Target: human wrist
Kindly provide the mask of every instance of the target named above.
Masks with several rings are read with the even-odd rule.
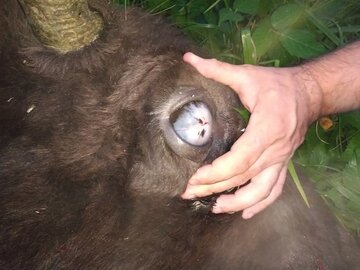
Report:
[[[306,100],[303,106],[307,106],[306,107],[308,113],[307,118],[309,125],[315,121],[323,115],[322,111],[324,99],[324,93],[322,88],[316,77],[308,66],[304,65],[300,65],[295,67],[289,68],[291,74],[294,81],[296,90],[297,90],[299,98]]]
[[[304,71],[298,76],[303,77],[306,91],[309,92],[309,90],[318,88],[320,93],[319,114],[318,116],[322,116],[337,113],[360,109],[360,78],[359,74],[360,70],[360,65],[358,61],[360,58],[360,40],[328,54],[314,59],[299,66],[298,68]]]

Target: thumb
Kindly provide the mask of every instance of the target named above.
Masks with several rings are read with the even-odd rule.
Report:
[[[232,65],[227,63],[222,62],[215,59],[204,59],[192,53],[188,52],[183,56],[183,60],[193,66],[199,73],[208,78],[216,81],[226,85],[232,88],[238,92],[241,90],[240,85],[239,85],[243,78],[242,78],[240,70],[241,70],[241,66]]]

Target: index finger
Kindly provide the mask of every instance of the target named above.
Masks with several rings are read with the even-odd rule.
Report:
[[[238,82],[244,79],[239,71],[241,67],[222,62],[215,59],[204,59],[192,53],[188,52],[183,57],[184,61],[192,65],[199,73],[208,78],[216,81],[226,85],[232,88],[237,91],[242,90],[238,86]]]

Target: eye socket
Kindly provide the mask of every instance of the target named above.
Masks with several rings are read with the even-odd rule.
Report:
[[[219,130],[216,119],[216,108],[212,100],[208,97],[208,93],[202,89],[195,88],[191,86],[179,86],[163,105],[159,115],[159,122],[166,145],[176,154],[181,157],[185,158],[197,163],[201,163],[205,160],[212,145],[214,138]]]
[[[189,144],[196,146],[202,146],[208,143],[211,139],[213,125],[213,121],[211,113],[208,107],[205,103],[197,101],[193,101],[184,105],[184,106],[175,112],[170,116],[170,121],[175,132],[180,139]]]

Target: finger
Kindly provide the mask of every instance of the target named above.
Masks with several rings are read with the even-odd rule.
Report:
[[[261,156],[246,172],[232,177],[228,179],[210,184],[197,184],[193,185],[189,183],[186,190],[182,196],[185,199],[191,199],[197,197],[201,197],[213,194],[222,192],[229,189],[243,184],[247,181],[252,178],[254,182],[259,174],[264,170],[274,164],[282,164],[287,163],[292,153],[292,147],[285,147],[281,145],[271,145]],[[273,163],[268,164],[269,160]],[[274,153],[277,153],[275,158]]]
[[[253,166],[256,161],[262,156],[265,151],[269,152],[271,151],[270,146],[274,143],[274,139],[270,136],[268,136],[268,127],[264,125],[258,125],[256,117],[252,117],[245,132],[234,144],[228,152],[213,161],[212,164],[204,166],[198,169],[196,173],[190,178],[189,183],[193,185],[206,184],[211,184],[226,180],[236,176],[240,177],[244,180],[250,179],[256,175],[262,170],[272,164],[267,164],[265,163],[274,160],[272,159],[261,159],[262,163],[257,163],[256,167]]]
[[[193,199],[199,197],[204,197],[213,194],[222,192],[239,186],[245,183],[251,178],[244,179],[242,176],[235,176],[235,177],[228,179],[225,181],[220,182],[210,185],[194,185],[188,184],[186,190],[182,196],[183,199]]]
[[[193,185],[189,183],[182,197],[182,198],[187,199],[193,199],[198,197],[202,197],[217,193],[219,193],[244,184],[249,180],[252,179],[253,183],[257,179],[257,175],[267,168],[262,169],[258,164],[260,164],[272,157],[267,155],[269,154],[264,154],[259,160],[255,162],[253,166],[249,168],[246,173],[240,175],[236,175],[228,179],[216,183],[208,184]],[[284,154],[285,155],[281,155],[276,159],[271,160],[277,164],[286,162],[289,160],[288,155]],[[269,152],[271,155],[271,148]],[[267,166],[271,167],[272,165]]]
[[[192,65],[196,69],[204,76],[234,88],[234,90],[238,90],[238,86],[241,82],[243,78],[240,71],[241,67],[222,62],[215,59],[204,59],[192,53],[187,52],[183,57],[184,61]]]
[[[229,152],[217,159],[210,165],[205,166],[199,169],[190,179],[189,183],[194,185],[199,184],[212,184],[232,178],[236,175],[244,181],[258,175],[261,171],[270,166],[277,163],[286,163],[293,154],[298,144],[292,142],[288,135],[281,129],[273,131],[269,134],[273,124],[278,127],[277,120],[268,119],[266,123],[261,123],[262,114],[258,114],[251,118],[246,132],[235,143]]]
[[[243,187],[238,190],[232,195],[221,195],[217,200],[216,204],[213,209],[213,213],[236,212],[250,207],[269,196],[274,185],[279,177],[283,164],[276,164],[266,169],[257,176],[253,178],[249,184]]]
[[[248,208],[244,209],[242,216],[245,219],[249,219],[263,210],[273,203],[277,198],[281,195],[286,178],[287,171],[287,167],[284,167],[280,174],[279,178],[277,181],[270,194],[267,198],[256,204]]]

